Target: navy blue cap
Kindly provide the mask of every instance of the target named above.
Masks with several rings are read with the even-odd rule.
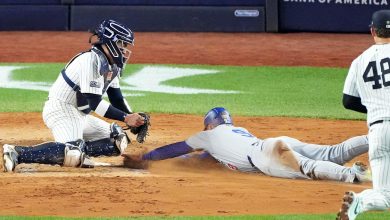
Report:
[[[371,27],[378,28],[390,29],[390,10],[381,10],[374,12],[372,16],[372,22]]]

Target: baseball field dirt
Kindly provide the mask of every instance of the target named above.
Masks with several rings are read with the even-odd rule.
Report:
[[[16,173],[0,173],[0,215],[53,216],[139,216],[238,215],[303,213],[336,213],[339,207],[341,196],[345,190],[360,191],[370,187],[370,184],[351,184],[329,181],[295,180],[268,177],[258,174],[249,174],[230,171],[211,161],[186,160],[180,158],[152,163],[148,170],[133,170],[120,167],[121,157],[97,158],[118,166],[89,169],[67,168],[40,165],[30,166],[19,165]],[[372,43],[369,34],[312,34],[306,33],[284,34],[173,33],[136,33],[136,46],[133,51],[131,63],[158,63],[236,65],[290,65],[348,67],[352,59]],[[324,144],[334,144],[353,136],[368,133],[365,121],[333,120],[272,117],[235,117],[235,124],[245,127],[255,135],[261,138],[285,135],[297,138],[303,141]],[[2,50],[0,54],[0,62],[66,62],[75,54],[88,48],[88,34],[75,32],[0,32],[0,43]],[[183,140],[192,134],[202,129],[202,116],[165,114],[152,114],[152,124],[150,135],[144,144],[133,143],[128,147],[129,152],[153,148],[173,142]],[[6,143],[24,145],[38,144],[52,139],[50,132],[43,123],[40,113],[0,113],[0,145]],[[349,163],[359,160],[367,162],[367,153]]]

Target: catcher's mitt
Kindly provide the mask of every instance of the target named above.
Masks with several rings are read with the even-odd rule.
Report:
[[[146,113],[141,112],[137,114],[141,115],[144,119],[144,124],[138,127],[129,127],[131,132],[132,133],[136,135],[137,135],[136,139],[139,143],[143,143],[146,139],[146,136],[149,135],[148,129],[149,131],[149,126],[151,126],[150,119],[150,115]]]

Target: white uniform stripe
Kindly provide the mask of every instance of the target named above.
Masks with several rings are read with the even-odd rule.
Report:
[[[111,104],[104,100],[101,100],[96,109],[95,112],[99,115],[104,117],[104,116],[108,109],[110,105]]]
[[[132,110],[126,99],[124,97],[123,101],[124,100],[125,105],[131,113],[132,111]]]

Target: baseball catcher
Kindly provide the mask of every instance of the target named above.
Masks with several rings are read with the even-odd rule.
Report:
[[[107,156],[120,156],[128,146],[129,139],[121,127],[116,123],[111,124],[90,114],[93,110],[97,115],[105,118],[123,122],[131,128],[132,133],[137,134],[137,141],[141,143],[145,141],[150,123],[149,114],[133,112],[122,93],[119,82],[131,54],[131,50],[134,45],[134,34],[126,25],[113,20],[104,20],[93,30],[89,41],[91,48],[74,56],[60,72],[56,80],[50,89],[48,99],[45,104],[42,115],[46,125],[51,131],[54,137],[54,141],[30,147],[9,145],[3,145],[3,157],[6,171],[12,172],[18,163],[31,163],[56,164],[75,167],[82,166],[88,157]],[[106,93],[110,102],[102,98]]]

